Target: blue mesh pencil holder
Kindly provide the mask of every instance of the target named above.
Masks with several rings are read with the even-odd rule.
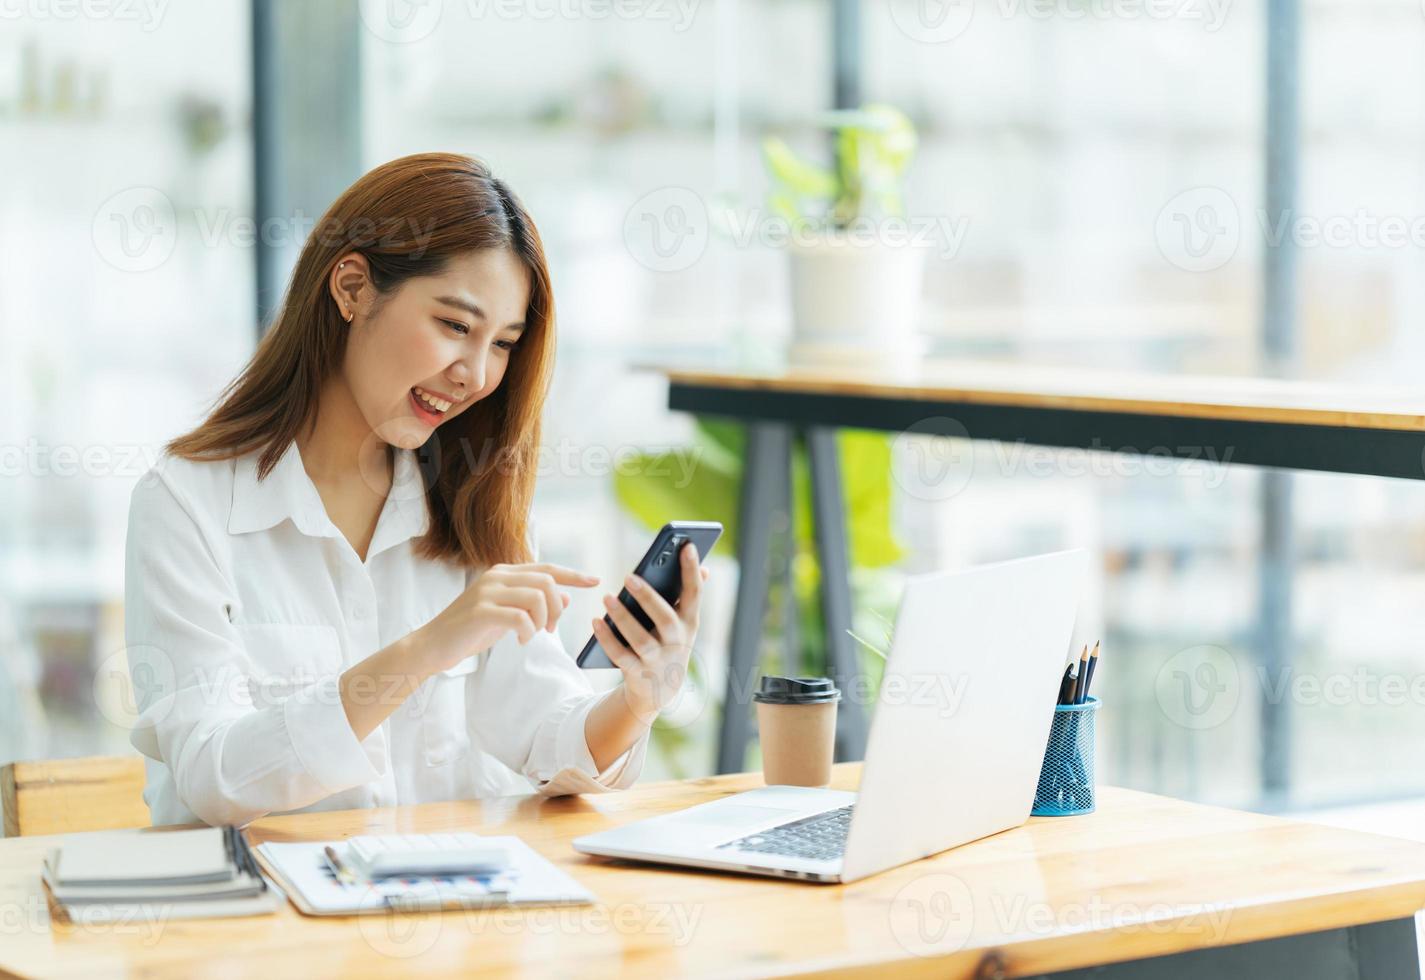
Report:
[[[1031,814],[1035,816],[1066,816],[1090,813],[1095,810],[1094,761],[1095,737],[1095,719],[1100,703],[1098,698],[1090,696],[1082,705],[1056,705],[1055,711]]]

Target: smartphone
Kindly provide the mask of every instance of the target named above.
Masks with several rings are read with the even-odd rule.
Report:
[[[689,542],[696,547],[701,561],[705,559],[724,530],[720,522],[674,521],[664,525],[634,571],[671,604],[676,607],[682,586],[680,549]],[[577,666],[587,669],[616,667],[592,634],[576,659]],[[636,599],[624,587],[616,597],[642,626],[652,631],[652,623]],[[606,614],[603,621],[621,642],[624,638]]]

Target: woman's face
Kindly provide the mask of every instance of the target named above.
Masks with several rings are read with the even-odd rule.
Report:
[[[358,408],[375,435],[397,448],[419,448],[437,426],[444,425],[494,391],[502,381],[514,348],[521,336],[530,298],[530,275],[521,261],[508,248],[474,251],[451,260],[440,274],[407,280],[378,306],[365,261],[357,252],[338,260],[346,264],[332,276],[333,294],[343,314],[354,313],[345,354],[344,376]]]

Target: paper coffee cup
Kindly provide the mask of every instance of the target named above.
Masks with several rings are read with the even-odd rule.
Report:
[[[753,701],[757,704],[759,738],[762,752],[764,779],[767,785],[788,785],[823,787],[829,785],[834,751],[837,707],[841,694],[830,678],[793,678],[764,676]]]

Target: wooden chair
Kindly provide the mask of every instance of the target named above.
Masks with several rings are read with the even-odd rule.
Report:
[[[3,832],[8,837],[149,826],[150,813],[142,797],[145,781],[145,761],[141,755],[118,757],[93,757],[13,762],[0,767],[0,806],[3,810]]]

